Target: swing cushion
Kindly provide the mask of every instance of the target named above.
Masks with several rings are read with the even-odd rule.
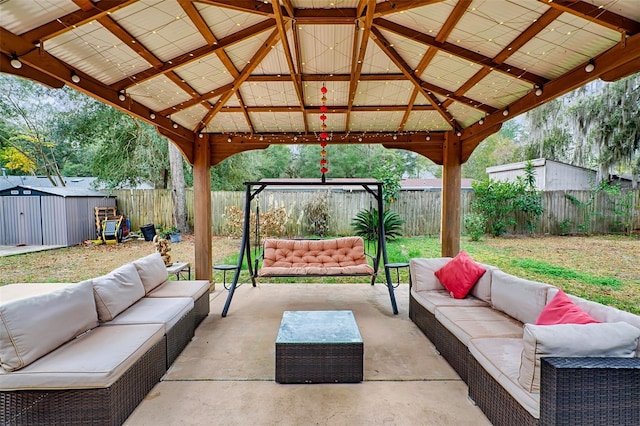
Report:
[[[364,249],[364,240],[360,237],[343,237],[334,239],[320,240],[296,240],[266,239],[264,243],[263,265],[257,276],[265,277],[314,275],[318,276],[359,275],[373,275],[375,270],[368,264]]]

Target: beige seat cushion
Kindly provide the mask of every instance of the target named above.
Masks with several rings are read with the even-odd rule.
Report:
[[[532,392],[540,392],[540,358],[546,356],[569,357],[623,357],[627,358],[636,356],[636,351],[640,337],[640,329],[625,322],[612,323],[540,325],[526,324],[524,328],[523,338],[524,346],[521,357],[521,364],[518,380],[525,390]]]
[[[5,391],[28,389],[38,390],[59,389],[105,388],[110,386],[155,344],[164,338],[164,331],[162,326],[158,324],[150,325],[133,325],[108,327],[100,326],[68,342],[61,347],[20,370],[0,375],[0,390]]]
[[[436,319],[452,333],[463,343],[468,346],[469,342],[472,338],[493,337],[522,337],[522,324],[510,317],[500,312],[489,307],[460,307],[444,306],[436,308],[435,315]]]
[[[0,305],[0,363],[5,370],[11,371],[23,368],[82,333],[97,326],[98,321],[91,283],[87,282],[65,287],[43,294],[4,303]]]
[[[160,324],[164,325],[164,333],[168,331],[185,315],[194,308],[194,301],[191,297],[175,298],[152,298],[144,297],[132,306],[112,320],[103,324],[103,326],[137,324]]]
[[[118,268],[106,275],[89,280],[93,285],[96,305],[100,322],[110,321],[123,311],[128,308],[145,295],[145,290],[135,266],[131,262]]]
[[[547,301],[547,294],[548,290],[555,287],[548,284],[523,279],[506,273],[500,270],[494,270],[492,275],[491,294],[491,302],[494,308],[501,311],[523,323],[535,323]]]
[[[154,289],[163,283],[168,280],[168,273],[165,265],[160,253],[156,252],[133,262],[139,275],[145,290],[145,294],[147,294]]]
[[[539,393],[532,393],[528,392],[519,384],[518,379],[520,363],[520,357],[523,347],[523,342],[521,338],[477,338],[470,341],[468,347],[471,354],[485,370],[490,375],[521,405],[535,418],[539,418],[539,407],[540,397]]]
[[[473,297],[467,297],[463,299],[455,299],[444,289],[440,290],[422,291],[416,291],[412,288],[411,293],[415,300],[428,310],[430,312],[435,314],[436,308],[443,306],[490,307],[490,305],[486,302]]]
[[[145,296],[151,298],[182,297],[189,297],[196,301],[204,294],[209,292],[210,284],[208,280],[182,280],[178,281],[167,281],[154,289]]]
[[[0,303],[5,303],[10,301],[47,293],[76,284],[77,283],[16,283],[14,284],[9,284],[0,286]]]

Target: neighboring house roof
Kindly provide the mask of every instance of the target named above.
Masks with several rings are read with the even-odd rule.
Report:
[[[20,185],[41,188],[56,188],[46,176],[26,176],[0,175],[0,190],[9,188]],[[90,190],[105,190],[103,186],[97,185],[97,177],[63,177],[66,186],[61,188],[78,188]],[[132,189],[153,189],[153,186],[146,183],[141,183]]]

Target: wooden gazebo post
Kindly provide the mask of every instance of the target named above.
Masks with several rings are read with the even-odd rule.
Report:
[[[208,135],[204,134],[200,137],[195,137],[195,144],[193,168],[194,192],[194,226],[195,248],[195,277],[199,280],[207,280],[212,281],[212,229],[211,206],[211,184],[210,180],[211,154]]]
[[[441,217],[441,254],[445,257],[454,257],[458,254],[460,246],[461,219],[460,215],[461,167],[462,162],[461,153],[461,142],[459,137],[450,131],[445,133],[445,137],[443,145],[443,163],[442,184]]]

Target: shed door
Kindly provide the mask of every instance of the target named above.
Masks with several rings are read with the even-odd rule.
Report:
[[[34,245],[42,245],[41,211],[40,206],[40,197],[36,196],[26,196],[18,197],[9,196],[4,198],[4,237],[6,245],[15,245],[19,244]]]

